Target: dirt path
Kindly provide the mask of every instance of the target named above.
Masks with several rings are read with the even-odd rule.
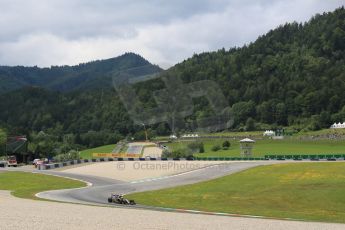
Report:
[[[154,157],[156,158],[161,157],[162,153],[162,149],[158,147],[145,147],[143,151],[143,157]]]

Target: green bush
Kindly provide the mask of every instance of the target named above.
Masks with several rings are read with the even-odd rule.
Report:
[[[231,145],[231,143],[227,140],[225,140],[222,144],[223,149],[228,149]]]
[[[59,162],[63,162],[73,160],[78,160],[80,159],[80,155],[79,152],[78,152],[74,150],[70,150],[68,153],[56,155],[54,158],[54,161]]]
[[[187,148],[191,150],[194,153],[203,153],[204,151],[204,146],[203,142],[199,142],[197,141],[195,142],[189,143],[187,146]]]
[[[171,152],[167,150],[164,150],[162,154],[162,157],[165,158],[187,158],[191,156],[193,156],[193,151],[192,153],[191,149],[187,148],[180,148],[182,149],[178,149],[174,150]]]
[[[220,145],[217,145],[213,146],[211,150],[217,152],[215,151],[219,151],[221,149]]]

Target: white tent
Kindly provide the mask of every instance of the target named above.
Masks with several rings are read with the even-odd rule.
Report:
[[[345,128],[345,122],[342,123],[338,122],[340,123],[336,123],[332,124],[330,128],[335,129]]]
[[[185,138],[195,138],[200,136],[197,134],[184,134],[180,137]]]
[[[275,134],[275,132],[271,130],[266,130],[263,134],[263,136],[274,136]]]
[[[255,143],[255,141],[251,139],[247,138],[241,140],[238,142],[243,143]]]

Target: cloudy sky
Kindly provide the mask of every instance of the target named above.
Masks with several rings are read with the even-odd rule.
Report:
[[[239,46],[255,40],[260,35],[281,24],[294,21],[303,22],[307,20],[314,14],[332,10],[345,4],[345,0],[176,0],[48,0],[0,0],[0,65],[20,65],[31,66],[70,65],[100,59],[114,57],[130,51],[141,55],[150,61],[165,68],[175,64],[189,57],[195,53]]]

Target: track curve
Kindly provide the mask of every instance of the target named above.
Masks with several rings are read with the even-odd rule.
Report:
[[[44,199],[66,202],[99,205],[108,205],[107,200],[108,196],[112,193],[127,194],[131,193],[155,190],[174,187],[182,185],[192,184],[213,179],[248,169],[257,166],[273,164],[278,162],[235,162],[210,166],[203,168],[179,174],[158,178],[154,178],[129,182],[109,179],[93,176],[87,176],[68,173],[51,171],[39,172],[46,174],[66,177],[89,182],[92,186],[77,189],[59,190],[40,192],[37,196]]]

